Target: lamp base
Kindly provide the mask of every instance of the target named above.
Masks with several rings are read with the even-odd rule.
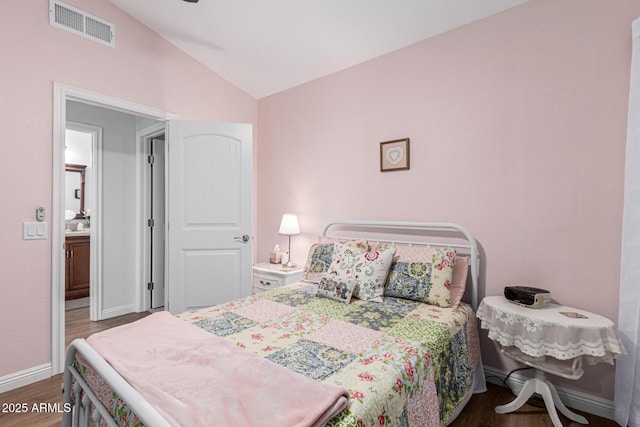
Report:
[[[289,260],[287,263],[283,264],[282,265],[282,269],[293,269],[298,267],[297,264],[293,263]]]

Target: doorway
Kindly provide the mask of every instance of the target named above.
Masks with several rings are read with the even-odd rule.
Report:
[[[146,194],[150,208],[149,223],[149,260],[146,264],[149,273],[150,309],[159,309],[164,307],[165,285],[165,218],[166,214],[165,193],[165,140],[164,134],[156,138],[152,138],[149,142],[149,157],[148,166],[150,187]]]
[[[149,309],[147,296],[138,289],[151,282],[144,276],[148,273],[147,262],[142,262],[142,258],[148,258],[146,253],[152,246],[141,245],[141,232],[146,231],[144,224],[150,220],[150,216],[142,216],[143,209],[138,209],[139,201],[146,199],[152,186],[144,186],[139,178],[140,170],[154,169],[152,164],[144,164],[141,160],[148,157],[144,147],[139,147],[139,129],[151,126],[159,128],[164,132],[165,123],[138,116],[138,115],[75,101],[66,101],[67,119],[95,126],[103,130],[100,148],[95,151],[96,164],[95,171],[97,185],[89,187],[89,193],[98,195],[91,217],[93,247],[91,283],[96,298],[91,299],[91,320],[96,321]],[[74,237],[75,231],[66,231],[66,240]],[[70,264],[75,265],[77,260],[71,256]],[[72,223],[71,228],[75,230],[76,225]],[[157,198],[162,204],[164,198]]]
[[[108,162],[122,157],[122,153],[99,149],[94,153],[93,166],[102,172],[97,174],[91,188],[96,190],[92,196],[91,223],[92,257],[96,260],[91,265],[90,295],[92,320],[115,316],[129,312],[146,310],[141,308],[143,303],[142,292],[142,285],[138,279],[142,276],[141,267],[141,257],[142,213],[135,204],[144,190],[137,178],[138,163],[141,156],[137,142],[137,132],[152,125],[159,125],[164,129],[167,120],[175,118],[173,114],[84,90],[54,83],[53,158],[53,187],[51,236],[52,248],[52,374],[62,373],[65,354],[65,228],[64,209],[65,161],[64,152],[65,132],[69,116],[68,106],[70,102],[93,108],[102,108],[106,114],[132,116],[133,130],[128,141],[118,140],[121,145],[129,144],[133,151],[133,176],[128,183],[117,180],[121,174],[118,168],[110,175],[107,171]],[[121,289],[108,294],[103,293],[102,285],[105,269],[112,275],[109,279],[117,284],[123,269],[106,267],[102,261],[109,258],[109,250],[124,258],[131,257],[132,270],[128,271],[130,279],[122,281],[122,285],[129,293],[125,302],[117,300],[122,297]],[[131,254],[122,254],[122,243],[114,242],[112,230],[117,230],[132,237],[134,243],[123,246],[132,250]],[[126,204],[124,208],[116,203],[105,204],[113,194],[129,197],[132,202]],[[73,121],[87,123],[76,115]],[[115,184],[105,186],[115,176]],[[108,242],[114,243],[113,248],[109,248]]]
[[[166,204],[166,158],[165,127],[161,123],[146,129],[139,134],[138,141],[143,154],[141,166],[142,175],[141,180],[144,190],[144,196],[141,200],[140,208],[144,213],[146,225],[142,239],[143,243],[143,281],[146,285],[147,292],[140,294],[144,306],[148,306],[152,310],[158,310],[163,308],[165,304],[165,284],[166,270],[165,266],[166,220],[167,211]]]
[[[252,159],[253,131],[250,123],[218,123],[175,120],[172,114],[76,88],[54,83],[53,157],[52,260],[52,374],[60,373],[64,368],[64,258],[60,249],[64,243],[64,209],[61,196],[64,188],[64,165],[63,146],[68,104],[80,104],[89,108],[97,108],[105,115],[118,115],[130,120],[133,115],[134,137],[115,138],[117,148],[135,149],[134,155],[123,156],[118,150],[101,149],[96,154],[101,172],[97,177],[97,194],[91,217],[92,227],[103,256],[98,256],[96,279],[90,291],[98,302],[98,314],[108,317],[148,309],[148,292],[144,277],[144,245],[151,241],[144,238],[148,225],[145,208],[146,203],[142,163],[147,155],[138,141],[165,133],[164,147],[167,183],[166,188],[165,214],[173,226],[166,226],[166,249],[165,277],[167,281],[164,306],[172,313],[179,313],[194,308],[219,304],[251,293],[252,231]],[[109,244],[114,242],[112,254],[118,262],[107,266]],[[110,280],[118,289],[100,285],[108,279],[121,279],[126,272],[125,280]],[[106,203],[116,196],[123,198],[123,203]],[[125,166],[133,169],[135,177],[122,171]],[[149,129],[155,129],[156,135],[150,135]],[[106,143],[107,128],[102,142]]]
[[[90,303],[91,263],[96,264],[91,259],[91,253],[95,253],[95,246],[91,252],[91,210],[94,205],[93,196],[95,192],[94,186],[95,178],[93,163],[94,154],[101,145],[101,128],[85,124],[69,121],[66,126],[64,147],[65,169],[64,203],[65,215],[65,310],[89,307]]]

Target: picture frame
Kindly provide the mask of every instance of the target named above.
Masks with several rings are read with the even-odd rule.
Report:
[[[404,138],[395,140],[380,142],[380,171],[384,172],[410,169],[410,138]]]

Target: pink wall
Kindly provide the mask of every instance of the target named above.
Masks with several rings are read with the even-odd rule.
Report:
[[[58,82],[176,113],[183,119],[257,123],[257,101],[186,55],[133,19],[103,0],[84,1],[65,0],[69,4],[116,24],[116,45],[113,49],[50,26],[47,0],[14,1],[0,16],[0,51],[2,55],[0,90],[2,128],[0,166],[0,198],[3,202],[0,211],[0,376],[51,362],[51,239],[36,241],[22,241],[22,222],[35,220],[35,207],[45,206],[50,222],[52,203],[52,129],[53,81]]]
[[[630,24],[640,13],[640,5],[632,0],[618,0],[615,8],[597,0],[533,0],[523,6],[269,98],[257,102],[104,1],[66,1],[118,26],[115,50],[49,26],[47,0],[14,2],[0,18],[0,50],[3,54],[0,88],[2,127],[0,167],[0,200],[4,201],[0,216],[0,376],[50,362],[51,306],[51,240],[22,241],[21,223],[33,220],[35,207],[42,205],[51,213],[52,81],[56,81],[176,113],[183,119],[256,122],[259,115],[258,185],[258,254],[261,261],[274,243],[287,243],[277,232],[282,212],[298,212],[304,234],[293,238],[293,261],[303,262],[310,243],[329,219],[447,220],[463,224],[475,234],[487,255],[482,295],[500,294],[506,284],[521,283],[549,288],[557,300],[616,319],[626,117],[630,59]],[[379,173],[378,142],[403,137],[412,138],[411,171]],[[613,395],[613,369],[607,366],[588,367],[584,379],[566,385],[608,399]],[[485,364],[505,369],[513,366],[498,357],[492,344],[484,341]]]
[[[631,43],[631,21],[640,14],[640,2],[620,0],[615,7],[598,0],[534,0],[522,6],[343,71],[259,101],[258,204],[258,259],[264,261],[273,244],[287,245],[284,237],[276,235],[282,212],[297,212],[304,235],[293,237],[293,260],[303,263],[309,246],[329,219],[448,221],[460,223],[473,232],[486,253],[486,266],[480,296],[501,294],[505,284],[523,284],[548,288],[557,301],[617,319],[624,164]],[[385,173],[379,172],[379,141],[411,137],[411,170]],[[562,385],[612,400],[614,372],[610,365],[588,367],[583,379]],[[486,365],[508,370],[516,366],[499,356],[494,344],[483,337],[483,354]]]

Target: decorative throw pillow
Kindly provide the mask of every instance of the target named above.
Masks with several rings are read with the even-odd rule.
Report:
[[[387,242],[369,241],[369,251],[371,252],[373,251],[386,249],[390,248],[394,248],[396,247],[395,243]]]
[[[382,250],[372,251],[362,254],[356,255],[353,259],[354,264],[353,267],[355,283],[353,296],[368,301],[383,302],[384,288],[389,271],[395,252],[395,247],[392,246]]]
[[[453,268],[455,261],[455,248],[434,248],[419,246],[406,246],[402,245],[397,247],[395,260],[391,267],[385,295],[413,300],[443,307],[449,307],[451,303],[451,284]]]
[[[453,268],[451,284],[451,306],[456,307],[459,305],[464,295],[466,286],[470,257],[468,256],[456,256],[455,263]]]
[[[327,270],[321,276],[318,286],[317,295],[345,303],[349,305],[355,286],[355,282],[352,258],[361,253],[358,249],[347,246],[341,243],[335,243],[334,246],[332,262]]]
[[[359,292],[359,299],[382,302],[382,297],[384,293],[384,286],[395,251],[393,247],[385,250],[362,253],[359,248],[337,242],[334,246],[332,262],[328,270],[322,274],[317,293],[322,296],[343,302],[348,303],[356,290]]]
[[[370,242],[366,239],[354,238],[349,240],[345,239],[341,239],[329,237],[321,236],[319,238],[319,243],[324,244],[328,244],[341,243],[346,244],[350,246],[359,248],[363,253],[371,250],[372,242]],[[377,242],[374,243],[377,245]]]
[[[304,270],[304,280],[314,283],[319,283],[322,275],[325,271],[327,271],[332,261],[334,246],[334,242],[329,243],[314,243],[310,248]],[[368,242],[365,240],[353,240],[343,242],[343,243],[360,251],[361,252],[366,252],[368,247]]]

